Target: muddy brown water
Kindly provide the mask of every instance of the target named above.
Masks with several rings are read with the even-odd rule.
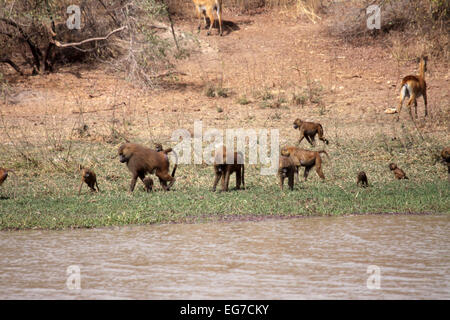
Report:
[[[84,230],[0,232],[0,299],[240,299],[450,299],[450,215],[367,215],[363,216],[321,217],[249,222],[156,225]],[[67,274],[69,266],[75,266],[75,274]]]

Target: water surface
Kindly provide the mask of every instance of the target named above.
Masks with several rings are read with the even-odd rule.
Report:
[[[450,299],[449,281],[450,249],[450,215],[365,215],[361,216],[321,217],[253,222],[153,225],[85,230],[0,232],[0,299]],[[80,290],[68,289],[77,282],[66,283],[68,266],[78,266],[80,271]],[[376,266],[380,273],[379,289],[368,289],[368,266]],[[376,286],[376,282],[369,282],[369,286]]]

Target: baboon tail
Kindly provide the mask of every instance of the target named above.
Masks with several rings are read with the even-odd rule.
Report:
[[[324,139],[324,132],[323,128],[321,124],[319,124],[318,129],[318,133],[319,139],[323,140],[328,146],[329,142],[325,137]]]
[[[319,137],[323,137],[324,132],[323,129],[322,125],[320,123],[318,126],[318,133]]]
[[[10,169],[6,169],[7,173],[6,171],[7,175],[8,173],[12,173],[16,176],[17,176],[14,170]]]
[[[243,163],[242,168],[242,181],[243,189],[245,189],[245,171],[244,167],[245,167]]]
[[[330,161],[330,158],[328,154],[325,150],[322,150],[318,151],[319,154],[322,153],[326,154],[327,157]]]
[[[173,150],[170,151],[173,152],[173,153],[175,157],[175,163],[171,176],[173,177],[175,176],[176,168],[177,170],[178,158],[177,153]]]

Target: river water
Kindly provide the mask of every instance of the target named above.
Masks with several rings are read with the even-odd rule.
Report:
[[[0,232],[0,299],[450,299],[450,215],[365,215],[361,216],[320,217],[242,222],[156,225],[58,231],[26,231]]]

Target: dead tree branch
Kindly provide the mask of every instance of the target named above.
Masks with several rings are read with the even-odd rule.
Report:
[[[80,46],[84,44],[89,42],[96,41],[106,40],[113,34],[123,30],[127,28],[128,27],[124,26],[123,27],[116,29],[112,31],[104,37],[98,37],[86,39],[82,41],[78,42],[68,43],[62,43],[56,40],[53,40],[53,42],[57,47],[62,48],[71,47]]]

